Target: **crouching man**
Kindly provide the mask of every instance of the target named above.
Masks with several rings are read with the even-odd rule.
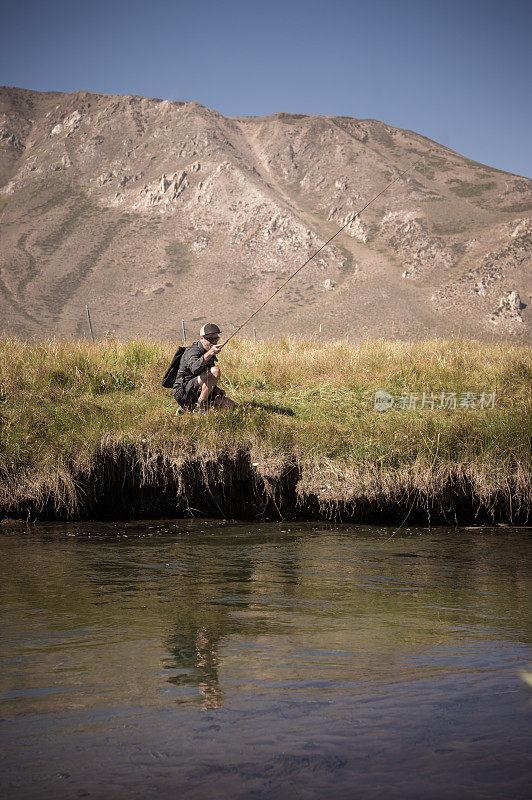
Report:
[[[175,399],[183,408],[192,409],[197,413],[205,413],[208,407],[217,408],[233,408],[236,404],[226,396],[225,391],[217,387],[220,377],[220,369],[216,364],[221,345],[218,344],[221,332],[218,326],[212,323],[202,325],[199,341],[186,348],[182,356],[173,389]]]

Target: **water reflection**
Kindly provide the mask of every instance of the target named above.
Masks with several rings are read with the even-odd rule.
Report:
[[[181,730],[172,759],[182,769],[195,762],[195,746],[212,747],[202,780],[208,785],[209,768],[229,785],[227,760],[248,759],[236,772],[254,782],[258,773],[250,767],[265,752],[264,779],[282,793],[282,774],[292,764],[295,784],[309,771],[316,782],[323,769],[320,797],[333,796],[328,786],[343,789],[368,778],[368,763],[386,751],[394,764],[394,780],[411,780],[407,773],[414,761],[424,775],[442,753],[464,753],[464,763],[449,755],[448,779],[468,782],[471,757],[503,759],[517,776],[531,743],[525,719],[526,698],[517,673],[530,667],[531,542],[527,532],[405,531],[390,538],[391,530],[350,526],[260,524],[255,526],[189,520],[182,522],[58,526],[46,525],[0,538],[3,578],[0,586],[1,634],[0,688],[4,720],[11,724],[12,769],[23,786],[24,752],[29,764],[61,759],[50,735],[56,720],[69,719],[55,734],[75,752],[71,731],[89,731],[90,748],[118,727],[136,727],[131,739],[120,741],[129,754],[145,740],[155,752],[166,752]],[[118,745],[103,772],[115,776],[120,752]],[[420,761],[404,756],[404,747],[413,747]],[[346,784],[331,776],[346,769]]]
[[[431,678],[463,670],[480,669],[485,648],[493,648],[498,640],[529,643],[530,595],[529,549],[525,535],[436,534],[388,539],[378,530],[301,526],[287,530],[278,525],[262,526],[261,532],[229,525],[190,527],[176,535],[170,526],[152,525],[151,530],[139,524],[114,527],[115,538],[86,538],[87,525],[66,538],[49,526],[48,536],[1,539],[4,576],[1,592],[5,622],[4,639],[13,660],[24,663],[23,671],[5,671],[3,679],[7,699],[22,709],[24,693],[36,684],[75,691],[70,706],[123,701],[147,704],[200,702],[204,709],[220,708],[228,698],[255,688],[287,693],[308,690],[310,675],[326,683],[330,693],[375,682]],[[33,696],[27,707],[60,708],[65,700],[55,692],[44,693],[38,700]],[[158,663],[172,696],[153,680],[154,665]]]
[[[221,638],[218,631],[201,626],[193,633],[177,633],[168,639],[166,645],[173,658],[165,661],[165,668],[176,672],[167,680],[176,686],[187,685],[197,685],[202,697],[202,709],[215,709],[221,707],[223,700],[224,694],[220,687],[218,672],[219,663],[218,644]]]
[[[273,583],[285,598],[293,596],[298,582],[299,558],[296,552],[280,554],[272,562],[256,543],[253,552],[243,546],[240,535],[239,546],[228,558],[227,549],[210,547],[205,559],[197,561],[195,549],[181,549],[180,559],[187,567],[181,576],[179,591],[179,612],[175,614],[172,630],[164,642],[171,657],[165,659],[164,668],[172,672],[167,681],[177,687],[196,686],[200,692],[202,709],[217,709],[223,704],[224,694],[219,682],[220,646],[238,636],[256,637],[274,632],[275,623],[252,612],[261,588]],[[233,613],[236,605],[239,612]]]

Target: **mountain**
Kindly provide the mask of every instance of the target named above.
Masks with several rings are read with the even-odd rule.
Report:
[[[321,323],[323,339],[378,337],[409,339],[458,334],[483,340],[527,341],[530,337],[530,306],[532,181],[476,163],[423,136],[373,120],[281,113],[265,117],[228,118],[197,103],[89,93],[44,93],[3,86],[0,90],[0,331],[26,337],[87,336],[86,303],[90,308],[96,335],[180,337],[182,318],[192,338],[204,321],[216,321],[228,334],[346,222],[347,228],[313,260],[243,330],[249,336],[255,326],[258,336],[316,336]],[[397,181],[358,217],[357,211],[396,177]]]

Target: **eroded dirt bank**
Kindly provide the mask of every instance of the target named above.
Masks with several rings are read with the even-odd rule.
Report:
[[[395,472],[375,470],[371,473],[335,473],[301,464],[295,455],[260,463],[254,461],[250,451],[242,449],[179,458],[132,444],[106,439],[101,443],[89,468],[76,469],[75,465],[18,489],[0,508],[0,519],[65,520],[207,516],[221,518],[318,519],[359,522],[442,524],[527,524],[530,516],[531,483],[528,471],[517,462],[506,476],[488,481],[466,465],[451,464],[399,470]]]

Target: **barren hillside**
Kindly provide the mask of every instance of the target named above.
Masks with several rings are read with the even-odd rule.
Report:
[[[416,339],[457,333],[485,340],[508,338],[516,343],[530,338],[532,181],[473,162],[422,136],[375,121],[340,117],[281,114],[260,118],[227,118],[199,104],[81,92],[66,94],[0,88],[0,332],[32,337],[87,335],[85,304],[90,306],[97,335],[180,337],[182,318],[193,335],[205,320],[216,320],[227,334],[338,228],[349,220],[346,230],[312,262],[254,319],[257,335],[317,334],[321,322],[324,338],[379,336]],[[358,218],[355,211],[414,161],[418,164]]]

